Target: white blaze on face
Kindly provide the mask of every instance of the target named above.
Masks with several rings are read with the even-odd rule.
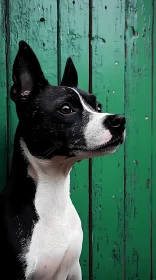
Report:
[[[91,108],[87,106],[83,99],[78,92],[78,91],[72,88],[77,94],[85,111],[90,112],[89,121],[84,129],[84,135],[86,142],[87,148],[89,149],[93,149],[100,146],[105,144],[111,140],[112,136],[109,130],[105,128],[104,123],[104,121],[109,114],[107,113],[99,113],[95,111]]]

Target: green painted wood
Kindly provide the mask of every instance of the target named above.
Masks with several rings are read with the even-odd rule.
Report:
[[[125,50],[126,54],[125,83],[125,110],[127,118],[129,118],[127,124],[127,137],[125,155],[126,180],[125,191],[125,214],[126,218],[125,222],[126,236],[126,260],[125,279],[129,280],[136,279],[151,279],[151,250],[150,246],[151,232],[151,149],[151,107],[152,75],[152,46],[151,42],[152,38],[152,1],[147,1],[137,0],[139,1],[129,0],[126,5],[126,28],[125,32],[126,40]]]
[[[5,15],[5,7],[4,5],[5,1],[0,1],[0,191],[2,190],[5,184],[6,180],[6,176],[7,172],[6,173],[7,167],[7,86],[6,67],[6,58],[5,51],[6,53],[5,44],[6,36]]]
[[[36,1],[27,0],[29,1],[21,0],[16,1],[10,0],[9,23],[10,21],[10,46],[9,50],[10,56],[10,85],[11,83],[11,71],[14,59],[17,52],[18,46],[18,42],[23,39],[23,40],[27,41],[34,50],[40,62],[46,77],[52,84],[57,85],[57,4],[55,0],[44,1],[40,0]],[[10,161],[11,161],[13,146],[14,134],[17,124],[17,120],[14,103],[10,100],[8,109],[9,113],[9,147]]]
[[[152,255],[152,280],[156,280],[156,174],[155,170],[156,162],[156,144],[155,146],[156,138],[156,1],[154,0],[152,9],[153,7],[152,15],[153,19],[152,24],[152,83],[153,81],[152,88],[152,112],[151,110],[152,116],[152,154],[151,152],[152,158],[152,222],[151,226],[152,234],[152,241],[151,245]]]
[[[19,40],[24,39],[32,46],[38,57],[46,76],[52,84],[56,85],[62,74],[66,59],[68,55],[72,56],[79,74],[79,87],[88,91],[89,75],[92,71],[92,83],[93,91],[97,96],[98,100],[103,103],[103,111],[121,113],[125,112],[127,119],[127,136],[125,146],[121,147],[116,154],[102,158],[93,159],[92,178],[92,213],[89,214],[89,169],[87,160],[75,165],[71,175],[71,195],[82,221],[84,236],[83,250],[81,258],[81,262],[83,273],[83,279],[132,280],[156,280],[156,187],[156,178],[155,171],[156,159],[156,131],[155,127],[156,119],[156,69],[156,0],[137,0],[121,1],[117,0],[107,1],[98,0],[66,1],[46,0],[29,1],[24,0],[8,1],[0,0],[0,156],[0,188],[2,189],[6,180],[7,166],[7,156],[11,163],[14,135],[17,123],[17,119],[14,105],[7,95],[7,81],[11,86],[11,74],[12,66],[18,47]],[[92,11],[91,36],[92,60],[90,59],[93,68],[89,70],[89,5],[93,7]],[[92,215],[93,231],[88,227],[88,217]],[[92,233],[93,239],[92,248],[89,249],[89,237]],[[91,259],[94,267],[89,267],[89,255]],[[89,270],[94,273],[89,275]]]
[[[123,240],[124,218],[124,149],[122,146],[116,154],[94,159],[93,162],[93,245],[93,279],[107,279],[121,280],[123,273]],[[93,93],[97,94],[97,98],[103,105],[103,112],[116,113],[124,113],[124,24],[125,18],[123,2],[116,0],[111,1],[93,0],[93,39],[92,43],[93,63]]]
[[[62,74],[65,64],[67,57],[71,56],[74,62],[78,72],[79,80],[79,87],[83,89],[88,91],[89,59],[88,51],[89,43],[88,35],[89,25],[89,0],[75,1],[71,1],[61,0],[59,8],[59,18],[60,32],[59,36],[60,44],[60,56],[61,74]],[[89,251],[88,238],[89,234],[88,223],[88,199],[88,181],[89,183],[88,174],[88,161],[86,160],[75,165],[71,173],[71,194],[72,200],[78,212],[81,219],[84,235],[83,248],[81,258],[81,265],[83,273],[83,279],[85,280],[89,279]]]

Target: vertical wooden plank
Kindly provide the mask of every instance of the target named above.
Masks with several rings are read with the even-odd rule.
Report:
[[[151,153],[152,159],[152,213],[151,226],[152,234],[151,238],[152,238],[151,242],[152,264],[152,275],[151,279],[154,280],[156,279],[156,174],[155,170],[156,162],[156,115],[156,0],[153,0],[152,13],[152,149]]]
[[[0,1],[0,190],[1,192],[3,188],[6,181],[6,175],[7,155],[7,140],[6,136],[7,130],[7,86],[6,67],[6,51],[5,47],[6,37],[6,15],[5,10],[6,12],[5,5],[5,1],[1,0]]]
[[[126,221],[125,225],[126,233],[126,253],[127,257],[126,262],[126,268],[125,279],[129,280],[136,279],[151,279],[151,256],[150,252],[151,224],[151,142],[151,86],[152,77],[151,68],[152,57],[151,46],[152,12],[152,0],[149,1],[145,0],[130,0],[126,2],[126,27],[125,34],[126,38],[125,51],[126,56],[125,79],[125,111],[128,119],[127,128],[126,155],[125,161],[126,165],[126,210]]]
[[[10,85],[11,83],[11,71],[14,59],[18,49],[18,42],[21,40],[25,40],[32,47],[36,54],[41,64],[41,66],[46,77],[52,84],[57,85],[57,2],[54,0],[49,0],[45,1],[41,0],[31,1],[20,0],[14,1],[15,0],[10,0],[10,24],[10,46],[9,50],[10,54]],[[9,150],[10,156],[9,158],[11,162],[12,152],[13,146],[14,134],[17,124],[17,120],[14,103],[10,100],[8,109],[9,113]]]
[[[79,80],[79,87],[87,91],[88,91],[88,84],[89,64],[88,57],[89,59],[88,50],[89,42],[88,38],[89,24],[89,5],[88,0],[76,1],[68,0],[61,0],[59,7],[59,13],[60,21],[59,19],[60,30],[59,34],[60,38],[60,53],[61,75],[62,75],[66,60],[68,56],[71,56],[74,62],[78,72]],[[81,264],[83,275],[83,279],[89,279],[88,272],[89,269],[88,264],[89,255],[88,240],[88,175],[88,162],[87,160],[80,163],[76,164],[72,171],[71,178],[71,192],[72,200],[78,212],[82,222],[83,232],[84,234],[83,249],[81,257]]]
[[[121,280],[123,273],[123,255],[124,211],[124,148],[122,145],[116,154],[94,159],[93,162],[93,174],[92,178],[93,182],[93,279],[104,279]],[[103,104],[103,112],[116,113],[124,114],[124,36],[125,12],[124,1],[115,0],[111,1],[93,0],[93,39],[92,43],[93,59],[93,93],[97,95],[97,99]]]

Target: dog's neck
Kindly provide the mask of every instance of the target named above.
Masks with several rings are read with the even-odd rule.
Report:
[[[55,217],[55,219],[60,216],[64,213],[70,198],[70,172],[72,165],[77,161],[73,158],[69,159],[59,156],[55,157],[50,160],[39,159],[30,154],[24,142],[21,140],[21,146],[24,153],[29,163],[28,168],[28,173],[33,179],[35,181],[36,187],[35,202],[34,200],[36,211],[39,216],[45,223],[49,223],[49,217]]]
[[[3,191],[3,195],[5,196],[9,196],[14,202],[13,206],[18,207],[23,207],[24,204],[31,204],[34,198],[35,192],[35,186],[33,180],[29,177],[27,175],[27,163],[23,156],[20,146],[21,130],[20,124],[18,124],[18,125],[15,136],[14,147],[12,164],[10,174],[6,185]],[[19,201],[19,197],[21,198]]]

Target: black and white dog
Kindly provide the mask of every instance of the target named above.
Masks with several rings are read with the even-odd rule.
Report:
[[[41,280],[45,279],[62,280],[82,280],[79,260],[83,237],[80,220],[70,198],[70,171],[73,164],[83,159],[113,153],[123,143],[125,135],[125,120],[124,116],[104,113],[100,112],[100,105],[96,100],[95,96],[77,88],[78,78],[76,70],[71,58],[68,58],[61,84],[60,86],[51,86],[44,76],[39,63],[33,51],[26,42],[22,41],[19,44],[19,49],[13,67],[13,85],[11,89],[11,98],[15,102],[19,122],[15,137],[13,159],[11,173],[6,187],[1,195],[1,237],[0,242],[1,262],[1,278],[7,280],[18,280],[27,279]]]

